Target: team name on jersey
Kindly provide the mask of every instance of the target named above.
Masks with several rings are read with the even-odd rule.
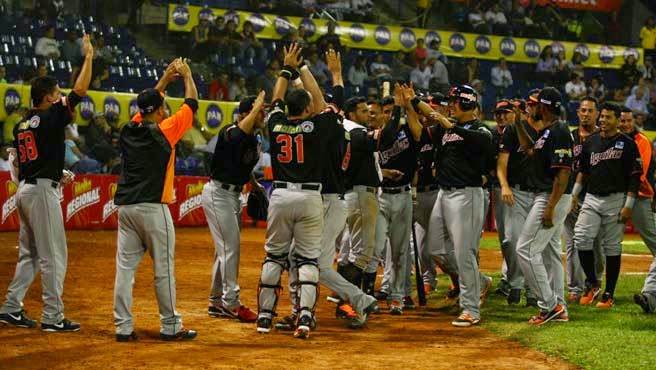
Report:
[[[432,144],[426,144],[422,146],[420,150],[421,153],[429,152],[433,151],[434,148]]]
[[[443,147],[446,143],[452,142],[463,141],[465,140],[459,135],[455,133],[447,133],[443,135],[442,139],[442,143]]]
[[[575,157],[580,155],[582,151],[583,146],[581,145],[583,144],[576,144],[578,145],[574,145],[573,149],[573,153]]]
[[[314,131],[314,123],[310,121],[305,121],[298,125],[292,125],[276,124],[273,128],[273,132],[277,132],[289,134],[309,133]]]
[[[405,139],[401,140],[395,141],[392,147],[386,150],[381,152],[380,160],[383,164],[387,163],[390,159],[396,156],[409,148],[410,144],[409,140],[406,136]]]
[[[622,149],[616,149],[617,147],[607,149],[606,151],[599,153],[592,153],[590,157],[590,165],[593,166],[597,165],[600,161],[615,159],[619,159],[622,157],[623,151]],[[623,142],[622,147],[623,149]]]
[[[542,136],[536,141],[534,145],[534,149],[542,149],[544,146],[546,142],[546,140],[549,136],[550,134],[550,130],[546,130]]]

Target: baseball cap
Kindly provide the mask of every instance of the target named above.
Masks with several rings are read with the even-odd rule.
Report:
[[[148,114],[152,113],[164,104],[164,98],[160,92],[154,88],[150,88],[143,91],[138,95],[137,100],[137,105],[141,114]]]
[[[511,102],[515,107],[519,108],[520,111],[524,111],[526,108],[526,101],[523,99],[512,99]]]
[[[556,88],[552,87],[543,88],[537,98],[539,103],[552,108],[559,108],[562,104],[561,98],[561,93]]]
[[[513,110],[513,105],[511,101],[507,99],[500,99],[496,104],[494,112],[511,111]]]
[[[448,97],[447,97],[443,94],[439,92],[435,92],[430,94],[429,99],[429,105],[434,108],[439,106],[443,106],[444,107],[448,106]]]
[[[247,113],[251,111],[253,107],[254,103],[256,99],[256,96],[246,96],[240,100],[238,111],[240,114],[243,113]]]
[[[527,99],[527,103],[530,104],[534,104],[538,103],[538,98],[537,98],[541,91],[541,89],[532,89],[529,93]]]

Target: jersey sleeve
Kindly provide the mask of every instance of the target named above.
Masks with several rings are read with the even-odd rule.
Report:
[[[504,130],[499,141],[499,146],[498,148],[499,152],[510,153],[515,152],[518,147],[518,140],[517,135],[513,126],[507,126]]]
[[[572,135],[568,129],[567,129],[560,126],[553,130],[553,141],[551,157],[551,169],[571,169],[573,162],[573,152],[572,154],[573,142]]]
[[[187,131],[192,127],[194,114],[198,107],[198,102],[193,99],[185,99],[184,103],[176,113],[170,117],[162,121],[158,126],[172,147],[174,147]]]
[[[578,172],[580,172],[586,175],[590,173],[590,140],[583,143],[581,151],[576,158],[576,162],[573,167]]]
[[[247,134],[236,125],[230,125],[232,126],[226,128],[224,133],[220,137],[221,140],[228,142],[235,142],[241,140]]]
[[[72,122],[74,114],[75,107],[78,105],[82,98],[74,92],[72,90],[68,96],[63,96],[49,108],[52,113],[55,119],[56,127],[63,129],[67,125]]]
[[[630,177],[629,184],[627,191],[635,194],[636,195],[638,194],[640,186],[641,177],[643,173],[642,160],[637,146],[634,141],[629,139],[625,142],[628,150],[625,150],[623,160],[624,164],[624,168],[626,171],[628,176]]]
[[[432,144],[435,146],[441,146],[441,139],[444,131],[442,127],[438,125],[433,125],[428,127],[424,127],[420,139],[420,145],[428,144]]]
[[[267,119],[270,130],[273,126],[273,125],[282,121],[286,121],[285,106],[285,102],[281,100],[277,100],[272,103],[271,108],[268,114],[268,118]]]

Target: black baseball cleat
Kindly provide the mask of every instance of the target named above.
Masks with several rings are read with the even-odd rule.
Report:
[[[35,328],[37,325],[37,321],[29,318],[24,314],[27,313],[23,310],[11,313],[4,313],[0,314],[0,323],[12,325],[17,327],[26,328]]]
[[[507,303],[510,305],[517,305],[520,303],[521,299],[521,294],[522,290],[520,289],[511,289],[507,297]]]
[[[538,307],[538,302],[536,298],[531,297],[527,297],[526,299],[526,303],[525,307]]]
[[[71,321],[65,318],[62,321],[56,324],[51,324],[41,323],[42,331],[49,332],[75,332],[79,331],[81,327],[79,323]]]
[[[402,299],[403,307],[404,309],[413,310],[411,309],[416,309],[416,305],[414,301],[411,296],[407,296]]]
[[[313,320],[311,315],[303,315],[298,318],[296,329],[294,333],[294,338],[304,339],[308,338],[311,330]]]
[[[271,318],[263,317],[259,317],[257,320],[257,332],[260,333],[269,333],[271,330],[272,322]]]
[[[197,332],[193,330],[184,330],[184,329],[172,335],[161,333],[160,334],[160,339],[164,341],[177,341],[192,340],[197,337]]]
[[[642,294],[636,294],[633,296],[634,302],[642,308],[645,313],[652,313],[653,311],[648,301],[648,299],[645,295],[641,293]]]
[[[134,331],[130,334],[116,334],[116,341],[119,342],[134,342],[138,340],[138,338],[135,332]]]
[[[387,292],[383,291],[377,291],[374,296],[377,300],[382,301],[387,300],[389,294]]]
[[[368,320],[369,316],[377,310],[379,310],[377,303],[378,302],[374,302],[365,308],[361,314],[360,314],[349,323],[349,327],[353,329],[358,329],[364,327]]]

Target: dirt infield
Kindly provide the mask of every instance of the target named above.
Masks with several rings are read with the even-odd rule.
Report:
[[[385,313],[374,316],[366,329],[354,331],[346,328],[343,322],[334,318],[334,305],[325,301],[326,290],[322,291],[318,309],[319,327],[306,342],[294,339],[290,333],[275,331],[268,335],[257,335],[254,325],[207,317],[206,311],[213,251],[210,234],[206,229],[177,229],[176,269],[178,308],[186,327],[199,331],[197,341],[182,343],[163,343],[158,340],[159,318],[154,294],[152,265],[149,257],[145,257],[136,278],[133,309],[139,343],[115,343],[112,317],[116,231],[68,231],[69,264],[64,297],[66,316],[83,324],[81,333],[49,334],[36,329],[20,329],[0,326],[0,369],[72,369],[152,369],[267,368],[271,369],[318,368],[400,368],[461,369],[572,369],[573,365],[528,349],[518,343],[500,339],[479,327],[468,329],[456,329],[449,324],[457,311],[441,302],[429,301],[428,307],[406,312],[400,317],[393,317]],[[242,259],[240,278],[242,302],[256,310],[256,293],[263,253],[264,230],[247,228],[242,234]],[[4,294],[14,271],[17,253],[17,233],[0,233],[0,294]],[[32,318],[39,319],[41,307],[40,282],[37,278],[25,300],[25,307]],[[485,250],[481,257],[483,270],[496,271],[500,265],[500,253]],[[623,271],[646,271],[650,262],[645,258],[623,264]],[[289,311],[289,302],[284,293],[278,311],[283,315]]]

